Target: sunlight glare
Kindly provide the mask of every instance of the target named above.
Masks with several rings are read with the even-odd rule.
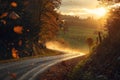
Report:
[[[106,15],[107,11],[107,9],[103,7],[98,8],[89,10],[86,11],[89,13],[97,15],[98,17],[102,17]]]
[[[74,54],[78,54],[85,55],[85,53],[83,53],[79,50],[77,49],[73,49],[69,47],[64,45],[57,41],[50,41],[46,43],[46,47],[49,49],[58,51],[66,53]]]

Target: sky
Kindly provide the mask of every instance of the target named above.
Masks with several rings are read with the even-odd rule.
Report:
[[[98,5],[98,1],[96,0],[62,0],[62,4],[59,10],[61,14],[70,15],[78,16],[83,17],[94,16],[94,14],[89,12],[88,10],[93,9],[95,9]]]

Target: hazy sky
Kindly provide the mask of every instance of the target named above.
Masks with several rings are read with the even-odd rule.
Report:
[[[96,0],[62,0],[62,4],[60,8],[60,11],[62,14],[75,15],[83,17],[90,16],[94,14],[91,14],[87,12],[86,13],[86,9],[92,9],[96,8],[97,4],[98,6],[98,1]]]

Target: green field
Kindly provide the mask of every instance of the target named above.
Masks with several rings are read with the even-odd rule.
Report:
[[[59,37],[64,39],[65,41],[69,43],[72,48],[77,48],[78,50],[78,48],[83,51],[88,51],[88,46],[86,42],[86,39],[89,38],[93,38],[95,40],[97,35],[95,33],[96,29],[92,28],[88,28],[76,26],[72,27],[74,26],[70,26],[68,29],[68,31],[64,34],[65,33],[61,30],[59,34]]]

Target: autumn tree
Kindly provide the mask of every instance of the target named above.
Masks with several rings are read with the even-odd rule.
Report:
[[[32,30],[33,28],[33,24],[31,24],[30,19],[31,18],[29,12],[26,11],[26,8],[28,4],[29,0],[0,0],[0,59],[2,59],[17,58],[25,56],[29,56],[32,55],[32,46],[31,41],[33,41],[33,36],[30,34],[34,34]]]
[[[56,13],[57,7],[58,9],[61,3],[61,0],[43,0],[45,1],[41,0],[37,0],[33,1],[34,5],[33,3],[33,7],[34,9],[33,14],[35,14],[35,17],[32,19],[36,21],[35,23],[38,24],[39,28],[40,26],[39,41],[39,42],[43,44],[47,41],[48,41],[54,38],[56,35],[59,29],[59,16],[57,12]]]
[[[36,45],[38,45],[39,40],[43,45],[46,41],[53,39],[51,38],[54,38],[58,31],[59,27],[58,21],[59,21],[58,15],[56,11],[57,7],[58,9],[61,1],[59,0],[0,0],[0,37],[0,59],[17,58],[26,56],[30,56],[33,55],[33,44]]]

